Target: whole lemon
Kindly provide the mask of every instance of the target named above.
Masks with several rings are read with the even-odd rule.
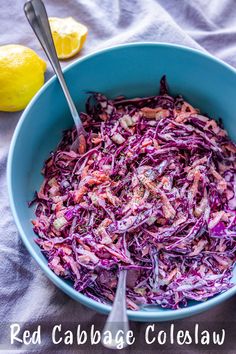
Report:
[[[0,111],[10,111],[8,112],[18,111],[24,109],[30,100],[44,83],[44,73],[46,69],[46,63],[31,49],[21,45],[6,45],[0,46]]]

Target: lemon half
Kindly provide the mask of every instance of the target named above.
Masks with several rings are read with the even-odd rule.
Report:
[[[73,19],[72,17],[62,18],[51,17],[49,20],[50,25],[54,42],[56,48],[58,59],[65,59],[69,58],[73,56],[81,50],[83,46],[87,36],[88,31],[87,27]]]
[[[46,63],[31,49],[21,45],[16,45],[8,45],[0,46],[0,111],[18,111],[24,109],[31,99],[44,83],[44,73],[46,69]]]

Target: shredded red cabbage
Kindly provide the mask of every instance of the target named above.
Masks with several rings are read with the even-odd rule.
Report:
[[[56,151],[52,152],[43,169],[44,181],[34,200],[37,204],[36,218],[33,222],[35,232],[39,237],[36,241],[47,258],[49,267],[58,275],[73,280],[75,289],[103,304],[113,300],[116,289],[119,268],[128,268],[127,291],[127,303],[129,308],[136,310],[142,305],[157,304],[165,308],[175,309],[187,305],[188,300],[203,301],[232,287],[232,272],[236,258],[236,172],[236,146],[228,137],[221,123],[201,114],[180,96],[172,97],[167,93],[166,77],[162,77],[160,95],[142,98],[128,99],[121,97],[112,100],[99,93],[93,93],[87,102],[86,113],[81,113],[84,126],[88,134],[85,142],[83,154],[69,150],[76,137],[76,128],[66,131]]]

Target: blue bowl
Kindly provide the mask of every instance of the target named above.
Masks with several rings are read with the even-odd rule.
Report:
[[[219,60],[207,54],[188,48],[175,45],[155,43],[135,43],[106,49],[87,56],[74,62],[63,71],[70,91],[79,111],[84,111],[88,91],[97,91],[102,92],[111,97],[123,94],[129,97],[152,95],[157,93],[159,89],[159,81],[162,75],[166,73],[172,94],[181,94],[195,106],[215,117],[222,117],[224,124],[232,139],[236,140],[236,120],[235,116],[236,106],[235,94],[236,82],[236,70]],[[94,310],[105,314],[109,313],[111,306],[98,303],[76,291],[70,282],[56,276],[47,266],[47,261],[34,241],[35,235],[32,229],[31,220],[34,214],[33,209],[27,207],[27,201],[31,200],[34,193],[39,187],[43,179],[40,172],[44,162],[61,138],[62,131],[73,124],[65,99],[57,80],[54,76],[43,87],[33,99],[23,113],[15,131],[11,144],[8,161],[8,186],[12,211],[18,228],[25,245],[31,254],[45,273],[57,286],[74,299]],[[196,314],[224,301],[236,292],[235,287],[204,302],[190,302],[187,308],[175,310],[165,309],[155,306],[137,311],[128,311],[129,319],[143,321],[161,321],[178,319]],[[233,281],[236,283],[236,273]]]

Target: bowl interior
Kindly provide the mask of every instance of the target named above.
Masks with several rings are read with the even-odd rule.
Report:
[[[221,117],[232,139],[236,140],[236,119],[233,113],[236,109],[235,91],[236,83],[236,73],[233,69],[213,58],[193,50],[171,45],[149,43],[120,46],[96,53],[74,63],[65,70],[65,76],[69,89],[79,111],[84,111],[88,91],[97,91],[102,92],[110,97],[114,97],[121,94],[130,97],[152,95],[157,93],[159,89],[159,81],[162,75],[166,74],[171,94],[181,94],[192,104],[201,109],[202,113],[207,113],[216,118]],[[8,169],[8,177],[11,205],[16,222],[22,237],[28,249],[52,281],[68,294],[77,300],[98,311],[108,313],[110,306],[98,304],[73,290],[71,284],[57,277],[47,266],[46,260],[34,242],[35,235],[30,221],[33,217],[33,208],[28,208],[27,202],[32,199],[34,191],[38,189],[43,179],[40,173],[44,161],[60,140],[62,131],[67,128],[71,127],[73,123],[64,97],[57,81],[53,78],[44,86],[32,101],[23,114],[14,134],[9,156]],[[128,311],[131,318],[137,320],[164,320],[184,317],[201,311],[212,306],[233,294],[236,288],[234,288],[203,303],[190,302],[188,308],[177,310],[164,310],[158,307],[150,307],[137,312]],[[236,284],[236,273],[234,279]]]

